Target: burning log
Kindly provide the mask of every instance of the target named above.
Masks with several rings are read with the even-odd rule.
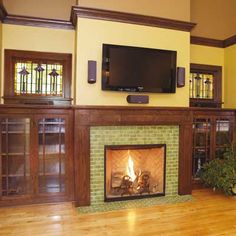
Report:
[[[123,175],[122,183],[120,187],[121,191],[121,196],[124,196],[122,195],[127,194],[132,195],[133,191],[133,182],[130,176],[126,175],[124,177]]]
[[[114,188],[120,188],[120,186],[121,186],[124,174],[123,172],[113,172],[111,176],[111,187]]]
[[[134,180],[128,175],[127,175],[120,171],[114,172],[112,173],[111,180],[111,187],[113,194],[122,196],[124,195],[141,194],[146,193],[150,194],[151,193],[150,188],[150,172],[148,171],[143,171],[139,170],[141,171],[135,173],[136,175],[136,179]]]
[[[138,177],[138,183],[137,190],[139,194],[147,193],[150,194],[150,172],[146,171],[142,172],[141,173]]]

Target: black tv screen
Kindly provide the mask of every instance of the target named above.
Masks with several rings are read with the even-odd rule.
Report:
[[[177,53],[176,51],[145,48],[104,44],[103,43],[102,62],[102,90],[124,91],[133,92],[142,92],[165,93],[175,93],[176,85],[176,57]]]

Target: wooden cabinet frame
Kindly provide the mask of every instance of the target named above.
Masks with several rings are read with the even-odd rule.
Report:
[[[203,124],[205,119],[206,123],[204,124],[209,125],[205,130],[205,135],[209,135],[208,140],[205,142],[209,141],[209,144],[206,143],[201,146],[201,150],[205,148],[205,153],[206,151],[207,147],[209,152],[206,156],[205,155],[206,159],[205,161],[209,161],[217,157],[216,153],[217,149],[220,149],[220,146],[217,145],[217,127],[218,123],[216,122],[224,121],[229,122],[229,129],[228,133],[229,137],[228,144],[230,146],[234,139],[235,127],[235,115],[234,111],[217,111],[211,110],[207,111],[198,111],[194,112],[193,117],[193,158],[192,156],[193,164],[193,174],[192,178],[193,184],[193,188],[202,188],[202,186],[200,182],[194,175],[194,157],[197,146],[196,141],[197,130],[195,130],[195,126],[197,122],[203,120]]]
[[[68,201],[73,201],[74,197],[74,177],[73,144],[73,112],[70,108],[64,109],[52,109],[34,108],[16,108],[9,109],[5,108],[0,110],[4,112],[0,117],[1,118],[15,118],[13,119],[22,118],[30,118],[30,151],[29,155],[30,180],[30,191],[26,194],[21,195],[17,196],[4,196],[0,197],[0,206],[27,204],[47,202]],[[61,191],[53,193],[49,192],[39,192],[38,177],[39,179],[39,143],[38,136],[39,132],[38,123],[40,119],[53,119],[56,118],[61,118],[65,120],[65,133],[64,131],[65,139],[65,155],[64,153],[66,159],[65,164],[65,175],[62,176],[65,180],[66,184],[65,191]],[[2,169],[0,160],[0,175]],[[1,156],[1,149],[0,151],[0,158]]]

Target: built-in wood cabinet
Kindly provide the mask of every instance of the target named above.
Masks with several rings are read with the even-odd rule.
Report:
[[[72,130],[73,119],[71,111],[62,109],[31,109],[29,110],[9,109],[9,111],[0,116],[0,175],[1,179],[0,190],[1,205],[7,205],[14,201],[14,204],[26,203],[45,202],[73,200],[73,147]]]
[[[179,125],[179,195],[190,194],[198,179],[200,170],[204,163],[216,157],[220,158],[235,136],[235,125],[236,119],[235,110],[210,108],[168,108],[138,107],[72,106],[10,105],[0,105],[0,206],[40,203],[60,201],[74,201],[76,206],[86,206],[90,204],[90,127],[97,126],[152,125]]]
[[[204,163],[208,162],[215,158],[222,158],[224,153],[225,153],[232,143],[234,134],[234,112],[224,112],[207,111],[203,112],[195,112],[193,116],[193,142],[192,169],[192,173],[193,183],[199,186],[199,177],[201,169]]]

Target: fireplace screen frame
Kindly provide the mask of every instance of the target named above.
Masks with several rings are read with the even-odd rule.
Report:
[[[148,198],[165,196],[166,186],[166,144],[131,144],[127,145],[104,145],[104,201],[107,202],[119,201],[130,200]],[[163,159],[164,163],[163,168],[163,192],[151,194],[145,194],[124,196],[112,197],[107,197],[107,190],[106,186],[107,174],[107,150],[123,150],[142,149],[149,149],[152,148],[164,148],[164,155]]]

